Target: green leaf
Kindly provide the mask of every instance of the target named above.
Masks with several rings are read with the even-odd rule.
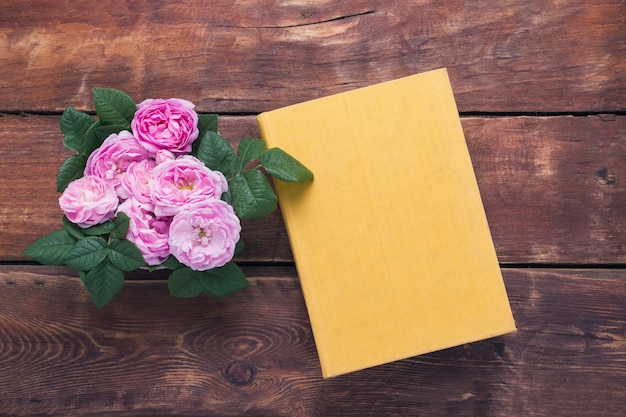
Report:
[[[94,132],[101,144],[109,135],[113,134],[118,134],[123,131],[126,130],[124,125],[118,125],[112,124],[110,125],[100,125],[95,127]]]
[[[68,234],[77,239],[82,239],[86,236],[83,231],[84,229],[72,222],[65,216],[63,216],[63,220],[64,230],[68,232]]]
[[[229,189],[221,195],[221,200],[231,205],[232,205],[232,195],[230,189]]]
[[[83,154],[88,155],[92,153],[96,149],[101,146],[105,139],[112,133],[118,133],[122,130],[124,130],[122,126],[118,125],[106,125],[100,120],[93,124],[86,133],[84,139],[82,146],[80,150]]]
[[[86,133],[92,125],[97,122],[92,117],[87,114],[77,110],[72,107],[68,106],[63,113],[60,122],[61,131],[65,134],[64,141],[64,145],[69,149],[77,151],[81,151],[82,144]]]
[[[231,261],[224,266],[205,271],[200,280],[203,288],[206,293],[220,297],[226,297],[244,288],[249,284],[243,272],[235,262]]]
[[[184,265],[177,260],[173,255],[170,255],[165,261],[161,263],[161,267],[162,266],[171,270],[176,270],[184,267]]]
[[[226,297],[246,287],[248,282],[243,272],[236,263],[232,261],[222,267],[204,271],[195,271],[187,267],[175,270],[170,276],[168,282],[168,287],[172,296],[187,298],[198,296],[203,292],[209,294],[220,297]]]
[[[235,171],[238,172],[245,168],[247,164],[256,159],[259,159],[262,153],[266,150],[266,146],[264,142],[260,139],[254,138],[244,138],[240,143],[238,147],[237,157],[235,167]]]
[[[107,243],[102,237],[89,236],[82,240],[78,241],[66,255],[66,264],[75,269],[81,271],[88,271],[96,267],[101,262],[104,260],[107,254]]]
[[[212,131],[217,133],[218,129],[218,118],[217,114],[198,114],[198,129],[201,136],[208,131]]]
[[[91,298],[96,305],[100,308],[109,303],[120,291],[124,285],[124,276],[122,271],[110,262],[106,261],[100,263],[88,272],[83,281],[85,287],[89,290]]]
[[[200,144],[197,153],[197,158],[203,162],[209,169],[222,172],[227,178],[233,174],[235,166],[236,154],[228,142],[221,136],[217,133],[212,131],[207,131],[200,140]]]
[[[99,120],[91,126],[85,134],[79,151],[84,155],[88,156],[97,148],[101,145],[104,140],[103,138],[102,141],[96,132],[99,128],[103,127],[103,122]]]
[[[109,220],[109,221],[86,228],[83,229],[83,233],[88,236],[98,236],[107,234],[111,233],[115,226],[113,221]]]
[[[130,218],[123,212],[119,212],[113,222],[113,227],[110,233],[111,237],[115,239],[121,239],[125,238],[128,231],[129,226],[130,222]]]
[[[22,254],[29,257],[42,264],[49,265],[64,265],[67,254],[73,247],[77,241],[65,230],[61,229],[44,236],[32,243],[23,250]]]
[[[237,255],[242,252],[245,248],[245,244],[243,240],[243,239],[239,238],[241,239],[236,243],[234,253],[234,255]]]
[[[141,267],[145,267],[146,263],[141,253],[135,244],[125,239],[121,239],[119,240],[114,240],[109,243],[107,255],[111,263],[123,271],[132,271]]]
[[[172,296],[184,298],[191,298],[199,295],[203,292],[203,287],[201,283],[202,271],[195,271],[187,267],[177,269],[169,276],[168,283],[169,292]]]
[[[59,169],[57,175],[57,192],[63,192],[71,182],[83,176],[87,159],[84,155],[74,155],[66,159]]]
[[[198,137],[192,144],[192,148],[191,155],[197,156],[199,146],[200,146],[201,139],[207,131],[212,131],[217,133],[218,129],[218,116],[215,114],[197,114],[198,118],[198,130],[199,132]]]
[[[117,134],[126,129],[126,126],[114,124],[110,125],[105,125],[100,121],[99,121],[93,125],[86,134],[83,143],[81,150],[82,154],[89,155],[96,149],[101,146],[105,139],[109,137],[112,134]]]
[[[257,170],[251,170],[243,173],[244,174],[237,173],[230,184],[230,191],[232,195],[232,204],[239,217],[243,219],[260,219],[265,217],[277,208],[277,198],[271,186],[263,174]]]
[[[260,157],[264,169],[272,176],[281,180],[289,182],[301,182],[312,181],[314,177],[313,173],[297,160],[279,148],[273,148],[264,152]]]
[[[114,89],[94,88],[92,91],[96,112],[99,118],[104,124],[111,125],[119,125],[124,127],[124,129],[130,129],[130,124],[138,108],[132,98],[122,91]]]

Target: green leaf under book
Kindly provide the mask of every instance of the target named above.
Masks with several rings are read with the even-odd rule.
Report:
[[[124,126],[125,129],[130,129],[130,124],[137,109],[136,105],[132,98],[122,91],[114,89],[94,88],[92,91],[96,112],[99,118],[104,124]]]
[[[87,159],[84,155],[73,155],[66,159],[59,169],[57,175],[57,192],[63,192],[71,182],[83,176]]]
[[[44,236],[34,242],[22,251],[23,254],[42,264],[49,265],[64,265],[69,251],[74,247],[76,240],[66,230],[61,229]]]
[[[230,186],[230,190],[232,197],[232,203],[238,216],[243,219],[259,219],[265,217],[277,208],[277,197],[268,181],[263,173],[257,170],[252,170],[236,174],[232,180]]]
[[[69,149],[77,151],[80,151],[82,147],[85,135],[90,128],[96,121],[89,115],[68,106],[63,113],[61,117],[60,124],[61,129],[65,136],[64,139],[64,145]]]
[[[108,246],[107,256],[111,263],[123,271],[132,271],[141,267],[145,267],[146,263],[139,249],[131,242],[125,239],[111,241]]]
[[[221,136],[217,133],[212,131],[207,131],[200,140],[200,144],[197,153],[197,158],[203,162],[209,169],[222,172],[227,178],[233,174],[235,166],[236,154],[228,142]]]
[[[256,138],[244,138],[240,143],[238,147],[235,169],[236,172],[240,172],[245,168],[247,164],[254,160],[259,159],[262,153],[266,150],[266,146],[264,142],[260,139]]]
[[[292,182],[301,182],[312,181],[314,177],[313,173],[301,163],[293,157],[279,148],[272,148],[264,152],[260,157],[264,169],[272,176],[283,181]]]
[[[124,276],[122,271],[110,262],[103,261],[90,270],[84,277],[83,282],[85,286],[90,293],[91,298],[96,305],[100,308],[107,304],[117,295],[124,285]]]
[[[90,236],[77,242],[70,251],[66,254],[66,264],[71,267],[77,270],[88,271],[94,268],[107,257],[107,243],[102,237]]]

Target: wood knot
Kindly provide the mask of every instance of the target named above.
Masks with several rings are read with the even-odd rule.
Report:
[[[617,184],[617,179],[615,174],[609,172],[608,168],[605,167],[595,172],[594,177],[599,183],[605,186],[612,187]]]
[[[256,368],[250,364],[244,361],[235,361],[228,366],[225,371],[225,377],[233,384],[237,386],[243,386],[249,384],[253,381],[256,374]]]

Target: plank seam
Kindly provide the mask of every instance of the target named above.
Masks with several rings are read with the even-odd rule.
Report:
[[[351,18],[365,16],[376,12],[375,8],[361,12],[352,14],[344,15],[333,18],[312,22],[306,23],[285,25],[271,26],[247,26],[244,28],[259,29],[280,29],[293,28],[304,27],[334,22]]]
[[[614,116],[626,116],[626,110],[614,110],[608,109],[599,111],[560,111],[548,112],[518,111],[500,112],[478,111],[463,111],[459,112],[460,117],[464,118],[477,117],[491,118],[502,117],[531,117],[544,118],[570,116],[577,117],[600,116],[601,118],[606,115],[605,121],[611,121],[610,118]],[[27,117],[32,116],[61,116],[63,112],[59,111],[24,110],[6,109],[0,109],[0,117],[7,115]],[[218,116],[233,117],[254,117],[258,116],[259,112],[222,112]],[[83,112],[95,116],[95,111],[89,110],[80,110]],[[198,111],[198,114],[215,114],[215,112],[206,112]]]

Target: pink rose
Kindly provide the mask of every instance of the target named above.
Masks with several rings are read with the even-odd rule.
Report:
[[[194,270],[202,271],[225,265],[233,258],[236,244],[240,237],[241,228],[239,219],[230,205],[221,200],[214,199],[199,202],[186,206],[173,218],[169,231],[169,237],[170,251],[180,262]]]
[[[112,134],[108,136],[99,148],[92,152],[88,159],[84,173],[86,175],[95,175],[111,183],[118,193],[121,186],[121,177],[126,171],[129,165],[133,162],[144,160],[149,158],[148,152],[141,146],[130,132],[123,131],[118,134]]]
[[[112,185],[97,176],[92,175],[88,175],[71,182],[67,187],[59,199],[59,204],[66,217],[72,222],[83,228],[86,228],[106,221],[114,217],[118,202],[118,198]]]
[[[139,104],[131,124],[132,130],[135,136],[145,149],[152,153],[162,149],[168,150],[176,154],[187,153],[191,151],[192,142],[199,136],[198,125],[198,117],[194,109],[194,104],[184,99],[171,98],[166,100],[160,99],[148,99]]]
[[[126,199],[132,197],[141,203],[152,204],[149,182],[151,181],[153,171],[156,165],[155,161],[150,159],[147,159],[136,162],[132,162],[128,167],[126,171],[121,177],[121,188],[117,191],[121,198]]]
[[[160,164],[166,161],[176,159],[176,154],[175,156],[172,152],[165,150],[160,150],[155,153],[155,160],[156,164]]]
[[[148,265],[160,265],[170,254],[169,250],[168,235],[171,218],[156,217],[152,211],[150,205],[143,204],[131,197],[119,206],[118,211],[124,213],[129,216],[130,221],[126,239],[134,243],[143,255],[144,259]]]
[[[155,213],[159,216],[172,216],[179,212],[183,206],[196,202],[211,199],[219,199],[224,192],[228,190],[228,182],[222,173],[218,171],[213,171],[208,168],[198,159],[189,155],[183,155],[174,160],[168,160],[156,166],[153,172],[153,179],[151,183],[151,196],[155,206]]]

